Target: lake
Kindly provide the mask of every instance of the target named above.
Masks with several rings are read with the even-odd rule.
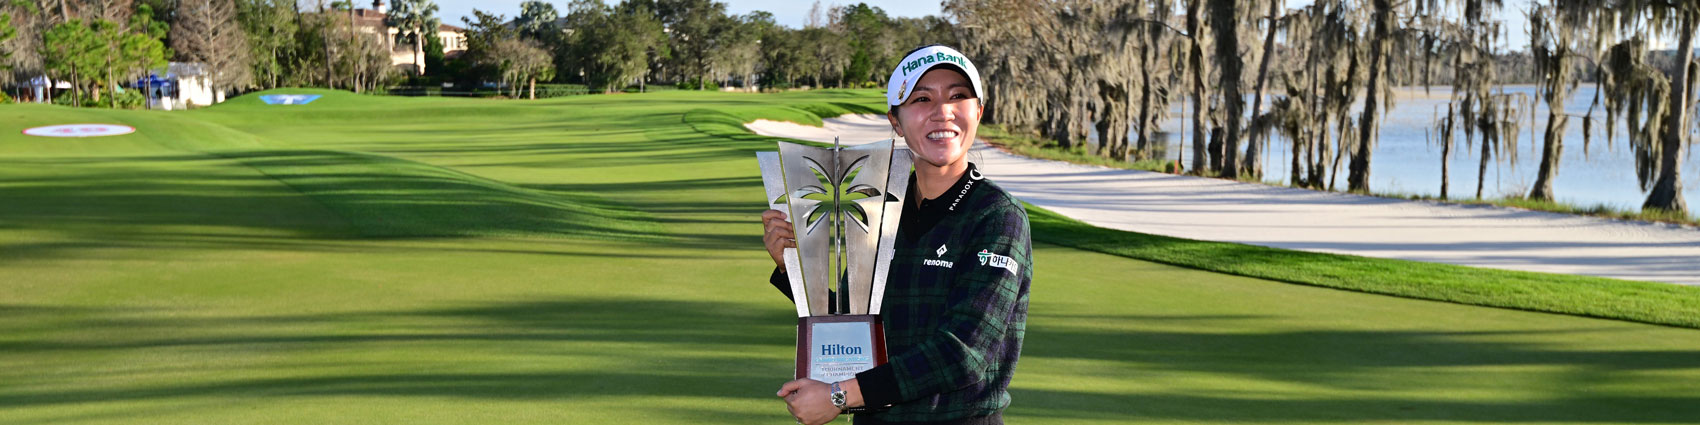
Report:
[[[1450,102],[1450,87],[1434,87],[1429,95],[1423,95],[1420,88],[1399,89],[1393,107],[1386,113],[1371,163],[1371,188],[1375,193],[1438,195],[1441,181],[1441,148],[1424,133],[1434,133],[1438,107]],[[1582,119],[1571,117],[1564,140],[1564,153],[1554,185],[1557,201],[1582,206],[1602,205],[1637,211],[1645,198],[1636,178],[1632,148],[1628,147],[1625,126],[1620,122],[1610,143],[1604,135],[1604,104],[1595,113],[1594,137],[1586,154],[1583,148]],[[1536,179],[1547,116],[1546,104],[1536,102],[1536,122],[1531,125],[1525,121],[1519,137],[1515,163],[1507,155],[1489,164],[1483,197],[1525,197]],[[1456,136],[1451,161],[1449,194],[1453,199],[1474,197],[1481,146],[1466,147],[1462,133]],[[1292,146],[1284,138],[1272,135],[1265,154],[1265,180],[1274,184],[1286,184]],[[1180,106],[1175,106],[1162,128],[1171,134],[1167,157],[1180,157],[1183,164],[1190,164],[1191,152],[1186,139],[1191,132]],[[1685,157],[1682,178],[1686,202],[1700,202],[1700,161],[1691,152]],[[1566,111],[1576,117],[1587,113],[1597,87],[1583,84],[1566,105]],[[1498,90],[1534,96],[1533,86],[1506,86]],[[1346,161],[1341,162],[1335,188],[1346,187]]]

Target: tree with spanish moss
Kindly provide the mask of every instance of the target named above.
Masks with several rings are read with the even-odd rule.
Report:
[[[9,85],[17,81],[23,81],[42,74],[41,36],[44,17],[39,6],[26,0],[0,0],[0,21],[4,21],[4,31],[0,38],[0,83]]]
[[[1263,44],[1255,79],[1252,113],[1253,119],[1263,114],[1262,107],[1266,97],[1271,59],[1274,55],[1282,8],[1285,0],[1264,0],[1268,7],[1265,17],[1262,21],[1266,26]],[[1263,166],[1261,155],[1267,132],[1260,134],[1252,133],[1248,139],[1243,170],[1252,180],[1261,180],[1263,176]]]
[[[1563,150],[1563,139],[1569,116],[1565,111],[1564,104],[1572,95],[1580,81],[1576,62],[1585,50],[1581,32],[1586,24],[1584,15],[1561,0],[1548,0],[1547,4],[1537,4],[1529,11],[1531,42],[1534,63],[1540,78],[1536,86],[1536,96],[1545,102],[1548,112],[1541,158],[1536,180],[1528,195],[1530,199],[1551,201],[1555,198],[1553,182],[1558,172]],[[1588,136],[1586,127],[1584,133],[1585,141]]]
[[[180,60],[202,64],[206,70],[210,88],[215,91],[227,91],[243,87],[251,82],[251,71],[249,59],[250,48],[245,34],[236,22],[236,5],[230,0],[184,0],[176,7],[176,20],[171,27],[170,38],[171,46]]]
[[[1358,142],[1352,146],[1348,180],[1348,191],[1369,192],[1370,163],[1379,131],[1381,114],[1391,105],[1391,90],[1388,82],[1395,35],[1399,30],[1401,12],[1410,5],[1409,1],[1396,3],[1392,0],[1370,0],[1370,32],[1365,38],[1369,45],[1368,60],[1368,71],[1363,109],[1359,117]]]
[[[1615,128],[1615,121],[1625,120],[1628,127],[1628,142],[1635,154],[1637,178],[1648,195],[1642,206],[1643,210],[1660,210],[1680,214],[1688,214],[1682,194],[1681,169],[1694,125],[1690,121],[1691,107],[1694,103],[1693,85],[1700,70],[1693,63],[1696,26],[1700,24],[1700,2],[1672,0],[1560,0],[1562,6],[1590,16],[1588,22],[1596,37],[1613,37],[1624,34],[1636,34],[1612,45],[1603,52],[1599,77],[1602,82],[1600,88],[1614,95],[1605,96],[1608,128]],[[1678,42],[1673,69],[1662,71],[1648,63],[1648,35],[1674,37]]]

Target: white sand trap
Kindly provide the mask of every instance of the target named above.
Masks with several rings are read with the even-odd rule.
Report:
[[[1277,187],[1214,179],[1088,166],[1014,156],[979,142],[970,157],[988,177],[1023,200],[1096,226],[1192,239],[1233,242],[1290,249],[1456,264],[1470,266],[1700,285],[1700,229],[1673,225],[1640,223],[1497,207],[1449,205]],[[759,121],[745,125],[758,134],[830,143],[836,133],[848,145],[890,138],[889,124],[878,114],[828,119],[824,129],[783,122]]]

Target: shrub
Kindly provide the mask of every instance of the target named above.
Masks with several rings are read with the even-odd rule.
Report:
[[[691,80],[687,80],[681,81],[675,85],[678,89],[685,90],[696,90],[699,86],[700,79],[693,79]],[[713,79],[701,84],[703,90],[719,90],[720,86]]]

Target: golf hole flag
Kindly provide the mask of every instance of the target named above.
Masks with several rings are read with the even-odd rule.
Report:
[[[893,139],[858,146],[823,148],[780,142],[778,152],[757,152],[769,207],[785,212],[796,234],[797,248],[785,248],[783,258],[798,316],[795,379],[808,378],[827,383],[840,382],[887,361],[883,325],[878,315],[885,288],[888,267],[894,255],[894,245],[912,161],[908,151],[893,149]]]

